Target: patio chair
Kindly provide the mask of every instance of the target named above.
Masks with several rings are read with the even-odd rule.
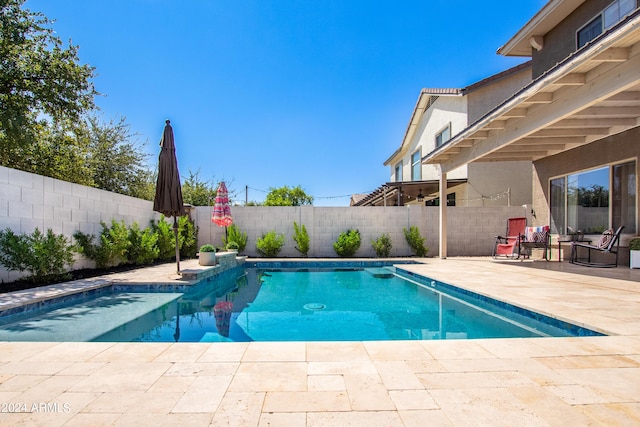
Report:
[[[596,244],[592,245],[585,242],[581,242],[577,241],[571,242],[572,247],[571,252],[570,262],[574,264],[592,267],[617,267],[618,263],[618,256],[620,235],[625,226],[620,226],[615,232],[611,229],[605,230]],[[601,262],[591,262],[591,252],[593,251],[603,254],[610,255],[614,255],[614,261],[609,263]],[[578,258],[578,249],[580,248],[587,249],[588,253],[587,258]]]
[[[546,226],[532,227],[529,226],[525,228],[524,239],[521,243],[523,254],[528,258],[531,254],[531,249],[536,248],[540,248],[544,249],[544,259],[549,261],[551,249],[551,241],[550,228],[547,224]]]
[[[515,218],[509,218],[507,221],[506,237],[500,236],[496,236],[493,251],[493,258],[498,258],[500,255],[510,259],[516,259],[520,257],[521,243],[524,238],[524,234],[527,220],[526,217],[519,217]]]

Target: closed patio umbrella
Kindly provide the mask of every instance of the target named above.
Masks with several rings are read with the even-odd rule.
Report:
[[[174,136],[170,121],[166,120],[163,136],[160,142],[161,150],[159,156],[159,162],[155,196],[153,210],[162,214],[166,217],[174,216],[174,221],[173,228],[175,237],[176,263],[178,273],[180,273],[180,263],[179,254],[177,217],[185,214],[175,148]]]
[[[228,191],[223,180],[219,185],[217,191],[211,219],[213,223],[221,227],[225,227],[225,235],[227,231],[226,227],[233,223],[233,219],[231,213],[228,196]]]

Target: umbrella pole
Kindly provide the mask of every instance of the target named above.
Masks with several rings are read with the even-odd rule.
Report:
[[[174,223],[173,227],[175,238],[175,243],[176,261],[177,273],[180,274],[180,259],[178,234],[178,227],[177,218],[178,217],[174,216]]]
[[[178,300],[176,300],[177,308],[176,327],[176,328],[175,332],[173,336],[175,340],[175,342],[178,342],[180,337],[180,328],[179,324],[180,312],[180,301]]]

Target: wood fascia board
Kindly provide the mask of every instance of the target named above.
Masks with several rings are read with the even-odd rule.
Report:
[[[618,93],[640,82],[640,74],[636,71],[640,69],[640,55],[636,55],[627,61],[612,68],[588,84],[577,86],[562,97],[544,108],[533,111],[526,118],[510,120],[503,131],[496,132],[485,140],[480,141],[472,147],[440,164],[443,172],[448,172],[478,159],[513,141],[527,136],[532,133],[550,126],[555,122],[569,117],[589,105],[610,97],[612,93]]]

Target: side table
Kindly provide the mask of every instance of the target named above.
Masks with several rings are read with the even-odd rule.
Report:
[[[576,240],[568,236],[562,236],[557,239],[558,246],[558,262],[562,262],[561,255],[561,244],[564,243],[570,243],[574,241],[578,241],[583,242],[590,244],[592,242],[591,239],[589,239],[581,238],[580,240]]]

